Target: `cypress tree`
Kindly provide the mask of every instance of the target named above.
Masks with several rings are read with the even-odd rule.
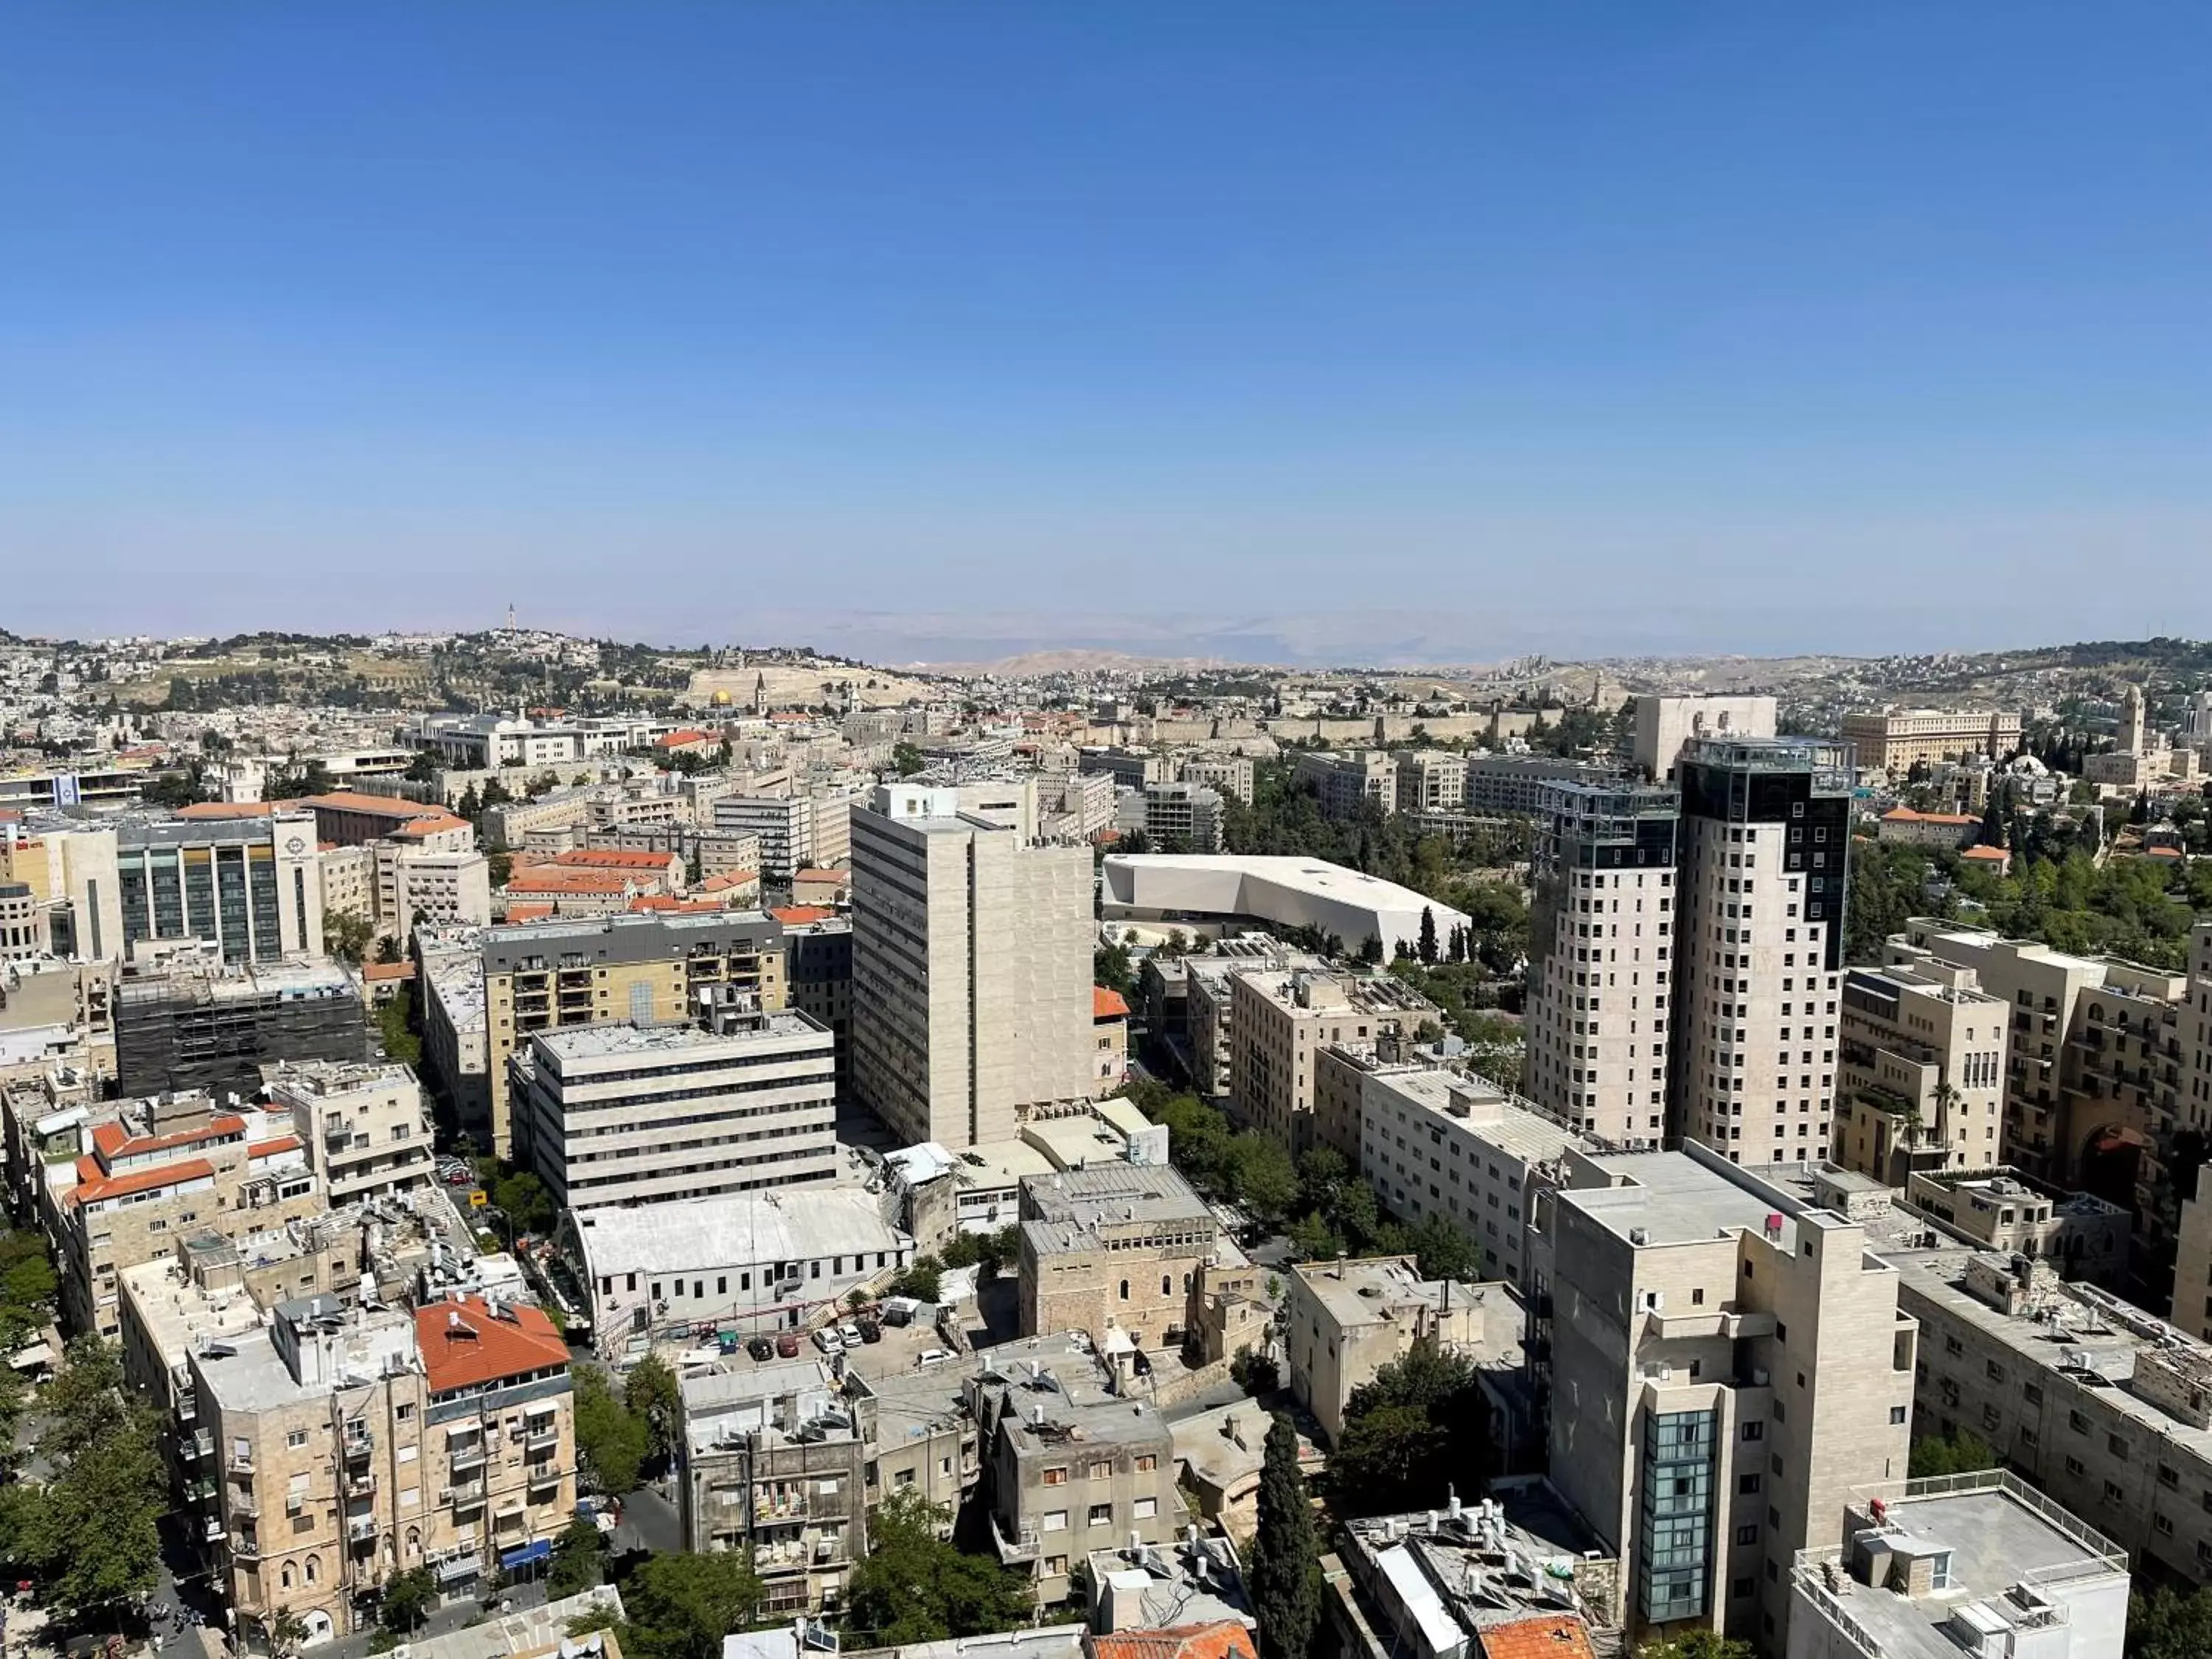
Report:
[[[1418,953],[1424,964],[1434,965],[1438,955],[1438,935],[1432,908],[1425,905],[1422,910],[1419,933]]]
[[[1258,1618],[1260,1659],[1302,1659],[1310,1651],[1322,1607],[1318,1541],[1306,1487],[1297,1468],[1297,1436],[1287,1414],[1277,1413],[1267,1437],[1258,1500],[1256,1534],[1253,1547],[1249,1581],[1254,1610]]]

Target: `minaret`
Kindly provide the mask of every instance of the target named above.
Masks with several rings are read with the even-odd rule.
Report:
[[[757,672],[753,700],[753,711],[756,716],[765,716],[769,712],[769,699],[765,682],[764,672]]]
[[[2130,683],[2124,689],[2122,703],[2121,726],[2121,751],[2132,755],[2145,754],[2145,701],[2141,687]]]

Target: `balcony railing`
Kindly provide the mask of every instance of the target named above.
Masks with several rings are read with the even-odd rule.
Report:
[[[346,1524],[349,1539],[356,1542],[374,1540],[378,1530],[378,1520],[374,1515],[348,1516]]]

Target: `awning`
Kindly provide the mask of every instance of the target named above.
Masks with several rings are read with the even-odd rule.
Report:
[[[511,1570],[550,1557],[552,1547],[551,1540],[540,1540],[501,1554],[500,1560],[502,1570]]]
[[[33,1370],[52,1364],[56,1358],[54,1350],[44,1341],[36,1341],[13,1354],[9,1360],[11,1368],[18,1370]]]

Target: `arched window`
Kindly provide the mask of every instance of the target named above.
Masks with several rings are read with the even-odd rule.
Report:
[[[319,1559],[313,1554],[306,1559],[304,1565],[305,1578],[307,1584],[311,1586],[315,1585],[319,1580]]]
[[[1162,1295],[1165,1296],[1172,1293],[1173,1282],[1171,1274],[1164,1274],[1162,1279]]]
[[[1184,1275],[1184,1290],[1187,1294],[1193,1289],[1194,1275],[1187,1272]]]
[[[422,1547],[420,1528],[410,1527],[407,1531],[405,1542],[408,1553],[411,1556],[420,1556]]]
[[[294,1567],[289,1561],[283,1564],[280,1569],[280,1588],[288,1591],[294,1588],[295,1577]]]
[[[1130,1282],[1126,1279],[1120,1281],[1119,1289],[1120,1298],[1125,1302],[1130,1298]]]

